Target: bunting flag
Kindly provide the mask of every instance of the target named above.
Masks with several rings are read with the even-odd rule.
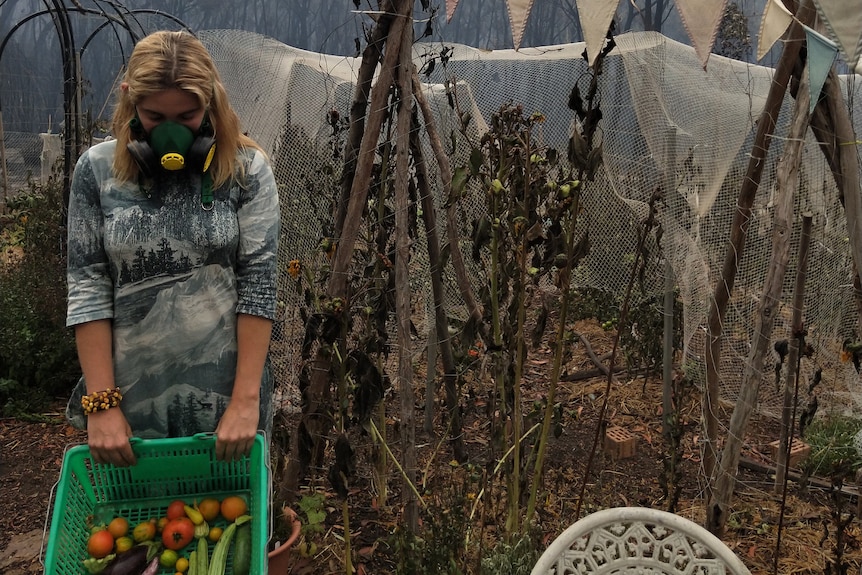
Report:
[[[515,51],[519,49],[523,37],[523,33],[533,4],[533,0],[507,0],[508,10]]]
[[[758,36],[758,43],[756,59],[759,61],[768,53],[776,41],[783,36],[793,19],[793,15],[785,6],[781,0],[768,0],[763,15]]]
[[[688,34],[697,55],[705,71],[708,58],[713,46],[719,26],[724,14],[727,0],[676,0],[676,5],[683,24]]]
[[[448,24],[451,20],[457,7],[459,0],[445,0],[445,6],[446,12],[447,22]]]
[[[833,40],[836,41],[843,54],[850,69],[857,67],[862,55],[862,9],[858,0],[815,0],[815,4],[827,31]]]
[[[813,112],[823,87],[838,51],[838,45],[828,38],[804,25],[807,43],[807,63],[809,79],[810,100],[810,108],[809,112]]]
[[[593,66],[598,55],[603,47],[608,30],[617,8],[617,2],[606,0],[577,0],[576,3],[587,52],[589,67]]]

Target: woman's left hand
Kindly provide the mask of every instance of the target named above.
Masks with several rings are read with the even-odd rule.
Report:
[[[271,320],[245,314],[237,314],[237,365],[231,399],[216,428],[216,454],[219,459],[230,461],[246,455],[250,452],[260,421],[261,381],[269,344],[272,324]],[[269,396],[263,401],[272,401]]]
[[[236,460],[250,453],[257,432],[259,419],[259,401],[243,400],[232,398],[216,429],[216,455],[218,459],[227,461]]]

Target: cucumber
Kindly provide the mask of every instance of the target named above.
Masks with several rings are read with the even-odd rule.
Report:
[[[251,524],[248,522],[237,527],[235,539],[233,558],[233,575],[249,575],[251,564]]]

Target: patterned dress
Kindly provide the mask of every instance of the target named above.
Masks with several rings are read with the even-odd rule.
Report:
[[[121,407],[136,438],[176,437],[214,431],[230,399],[237,362],[237,313],[275,319],[276,304],[276,260],[280,219],[277,187],[266,156],[254,150],[239,152],[247,174],[239,181],[228,182],[213,191],[213,204],[201,203],[201,176],[187,171],[164,173],[147,188],[134,183],[120,183],[112,176],[112,160],[117,141],[107,141],[91,148],[79,158],[72,181],[68,221],[68,326],[101,319],[112,319],[115,381],[124,395]],[[261,391],[261,429],[271,431],[273,377],[267,360]],[[67,406],[67,418],[76,427],[87,428],[80,400],[86,389],[82,376]]]

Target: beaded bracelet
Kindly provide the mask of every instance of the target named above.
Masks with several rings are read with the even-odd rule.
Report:
[[[118,406],[123,397],[119,386],[111,389],[92,393],[81,398],[81,403],[85,414],[88,415],[103,410]]]

